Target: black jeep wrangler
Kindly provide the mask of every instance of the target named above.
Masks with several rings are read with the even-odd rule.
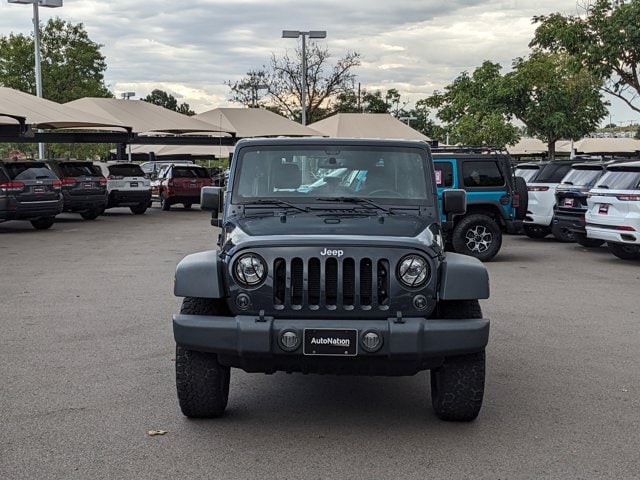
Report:
[[[222,415],[228,400],[230,367],[261,373],[290,372],[371,375],[411,375],[430,368],[432,404],[436,414],[444,420],[471,421],[478,415],[483,398],[489,319],[483,318],[478,300],[489,297],[488,273],[480,261],[467,255],[445,253],[432,159],[428,145],[422,142],[323,138],[242,140],[236,145],[227,189],[204,187],[200,207],[212,210],[212,224],[221,228],[217,249],[189,255],[177,265],[174,294],[184,298],[181,312],[173,316],[176,357],[177,392],[182,413],[190,417],[214,417]],[[464,213],[466,193],[460,189],[443,192],[443,210],[447,216]]]
[[[444,147],[433,151],[433,156],[438,192],[441,197],[444,191],[451,189],[464,189],[467,193],[467,209],[465,214],[456,216],[448,222],[443,212],[442,218],[447,248],[456,252],[473,256],[483,261],[489,261],[497,255],[501,247],[503,233],[517,233],[522,227],[522,222],[526,216],[528,200],[527,187],[525,179],[514,175],[511,156],[491,150],[482,151],[472,148],[448,149]]]

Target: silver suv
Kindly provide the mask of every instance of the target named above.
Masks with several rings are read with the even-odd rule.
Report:
[[[139,164],[134,163],[120,162],[108,162],[106,163],[96,163],[100,168],[107,179],[108,202],[106,208],[121,207],[129,207],[133,214],[144,214],[151,202],[151,192],[150,181],[145,175]]]

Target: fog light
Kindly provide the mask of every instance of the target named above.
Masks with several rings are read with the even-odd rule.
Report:
[[[236,304],[241,310],[245,310],[249,308],[251,304],[250,296],[245,293],[240,293],[236,298]]]
[[[374,352],[380,349],[382,345],[382,338],[379,334],[375,332],[369,331],[364,334],[361,339],[363,348],[369,352]]]
[[[418,295],[413,298],[413,303],[414,307],[418,310],[423,310],[427,308],[428,304],[427,298],[423,295]]]
[[[287,330],[282,332],[280,336],[280,345],[283,350],[288,351],[292,351],[298,348],[300,342],[299,333],[293,330]]]

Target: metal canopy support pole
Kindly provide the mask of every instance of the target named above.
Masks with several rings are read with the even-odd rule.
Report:
[[[35,66],[36,88],[36,93],[37,97],[41,98],[43,97],[42,84],[41,61],[39,22],[39,1],[33,1],[33,14],[34,34]],[[45,159],[45,144],[41,142],[38,144],[39,158],[41,159]]]
[[[306,124],[306,87],[307,73],[306,50],[306,32],[301,32],[302,44],[302,67],[301,90],[301,123],[304,127]]]

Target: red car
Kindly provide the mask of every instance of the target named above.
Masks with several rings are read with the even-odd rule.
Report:
[[[200,204],[200,193],[202,186],[213,186],[213,181],[207,169],[204,167],[196,165],[171,165],[161,170],[157,178],[151,182],[151,186],[152,200],[160,202],[161,209],[167,211],[175,204],[183,204],[186,209],[190,209],[193,204]]]

